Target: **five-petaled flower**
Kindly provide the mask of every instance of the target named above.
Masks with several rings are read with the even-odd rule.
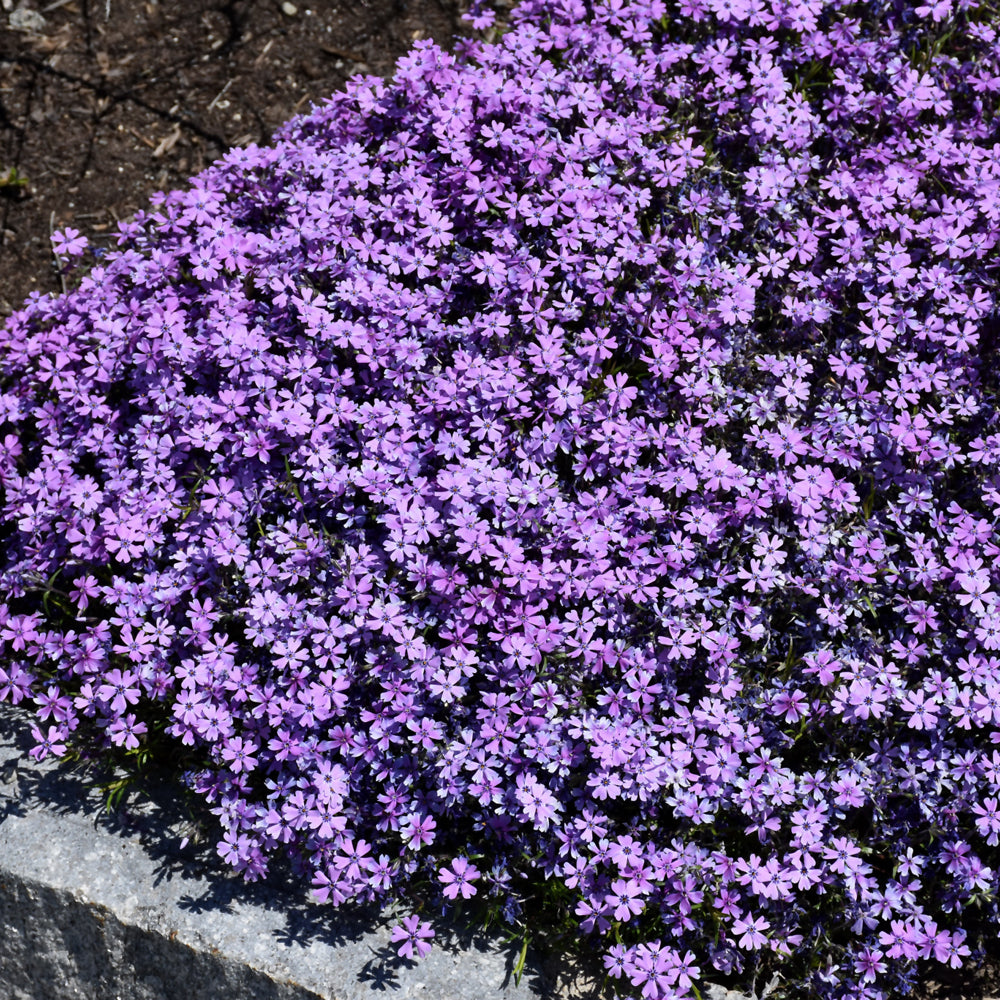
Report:
[[[397,953],[400,957],[413,958],[415,951],[418,956],[422,957],[428,954],[432,947],[428,939],[433,938],[436,934],[429,923],[420,921],[419,917],[414,915],[403,918],[401,923],[393,927],[391,933],[391,940],[395,943],[400,943]]]
[[[439,880],[444,886],[443,893],[446,898],[453,899],[460,895],[464,900],[476,895],[477,890],[472,882],[480,876],[480,871],[464,857],[458,857],[453,860],[450,868],[440,868],[439,873]]]

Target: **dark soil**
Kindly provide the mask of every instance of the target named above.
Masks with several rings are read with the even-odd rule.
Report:
[[[237,144],[268,142],[275,127],[341,88],[349,77],[362,72],[388,76],[415,39],[430,37],[451,51],[456,36],[471,34],[460,16],[461,0],[339,0],[187,0],[0,0],[0,317],[10,313],[31,291],[58,292],[62,286],[50,245],[51,230],[71,225],[98,245],[112,243],[117,223],[146,205],[151,194],[183,186],[187,179]],[[998,964],[994,959],[978,970],[927,970],[933,977],[913,993],[914,1000],[982,1000],[1000,995]]]
[[[59,291],[60,281],[50,246],[51,229],[71,225],[99,244],[117,232],[115,223],[145,206],[151,194],[183,186],[186,180],[236,145],[267,142],[276,126],[336,91],[355,73],[387,75],[416,39],[429,37],[451,50],[456,36],[472,31],[460,17],[460,0],[105,0],[0,0],[0,317],[10,312],[32,291]]]

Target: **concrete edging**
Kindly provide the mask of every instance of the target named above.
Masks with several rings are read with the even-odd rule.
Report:
[[[437,923],[433,952],[418,962],[398,958],[390,941],[391,918],[342,913],[311,901],[309,894],[260,883],[250,885],[201,852],[180,849],[186,827],[174,801],[147,802],[120,818],[106,816],[100,796],[71,771],[55,762],[35,763],[30,757],[30,716],[23,710],[0,704],[0,995],[6,1000],[372,1000],[376,997],[434,1000],[570,1000],[598,996],[594,981],[580,981],[554,965],[542,969],[530,961],[518,986],[513,979],[514,948]]]

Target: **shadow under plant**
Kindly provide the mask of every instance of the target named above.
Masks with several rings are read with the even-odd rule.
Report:
[[[460,924],[430,917],[436,933],[434,952],[419,962],[399,957],[388,931],[399,915],[358,906],[334,908],[318,905],[279,866],[262,882],[249,884],[223,867],[214,853],[213,816],[197,809],[171,777],[151,770],[132,783],[114,810],[108,810],[100,786],[114,776],[86,767],[30,760],[29,713],[0,705],[0,844],[4,845],[0,874],[7,902],[14,906],[21,881],[30,888],[30,909],[59,914],[83,899],[88,912],[73,919],[75,931],[60,930],[60,948],[74,958],[78,980],[95,989],[132,979],[154,950],[177,946],[177,952],[164,959],[182,981],[196,967],[216,961],[245,978],[236,995],[285,1000],[279,983],[284,972],[314,996],[326,996],[324,980],[336,985],[338,998],[407,991],[415,979],[486,996],[513,986],[516,950]],[[506,995],[529,997],[598,997],[597,980],[582,981],[579,968],[561,968],[555,960],[543,965],[531,954],[519,990]],[[113,924],[118,933],[131,938],[131,953],[117,969],[93,959],[86,970],[79,966],[84,950],[107,951],[107,943],[90,941],[95,931],[80,935],[92,911],[100,911],[99,926]],[[14,942],[19,928],[7,926],[7,944],[0,951],[0,983],[11,985],[32,971]],[[44,931],[23,929],[36,945]],[[36,964],[46,949],[34,947]]]

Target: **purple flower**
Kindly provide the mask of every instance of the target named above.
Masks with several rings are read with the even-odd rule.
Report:
[[[433,817],[429,815],[420,816],[414,815],[407,818],[402,827],[403,834],[406,838],[411,849],[418,850],[425,845],[431,844],[436,838],[435,829],[437,824]]]
[[[877,978],[879,973],[886,972],[886,963],[882,961],[884,953],[879,949],[863,948],[854,962],[855,971],[860,974],[863,982],[874,982]]]
[[[530,776],[518,776],[515,795],[526,818],[540,831],[547,831],[552,820],[562,811],[562,807],[555,795],[534,777]]]
[[[257,760],[254,754],[258,752],[259,748],[252,740],[248,740],[238,737],[234,737],[224,741],[221,750],[221,754],[224,760],[228,761],[231,769],[236,773],[252,771],[257,765]]]
[[[732,929],[734,935],[739,935],[738,943],[741,948],[748,950],[759,950],[768,942],[768,936],[764,932],[770,928],[770,922],[763,917],[745,919],[741,917],[733,922]]]
[[[444,884],[443,895],[449,899],[454,899],[460,894],[463,899],[468,899],[475,895],[477,890],[471,883],[480,875],[480,871],[461,856],[452,861],[450,868],[440,868],[439,873],[439,881]]]
[[[608,907],[613,909],[614,919],[620,921],[628,921],[634,916],[640,915],[645,907],[640,887],[633,880],[617,879],[612,883],[611,892],[607,894],[605,901]]]
[[[393,927],[391,933],[391,941],[396,942],[402,942],[396,953],[401,957],[414,958],[414,951],[421,957],[427,955],[432,947],[428,939],[435,937],[435,933],[428,922],[421,922],[418,916],[413,915],[403,918],[401,923]]]
[[[32,727],[32,736],[35,741],[35,745],[29,753],[37,762],[50,755],[58,757],[64,755],[67,749],[65,741],[68,735],[61,727],[49,726],[45,734],[37,727]]]
[[[520,0],[499,43],[417,44],[390,79],[362,78],[279,131],[272,146],[238,149],[122,226],[117,250],[82,265],[67,295],[30,298],[1,328],[0,697],[37,708],[36,756],[64,752],[96,731],[106,752],[178,739],[197,761],[188,780],[222,824],[221,857],[252,880],[280,853],[333,906],[440,887],[447,901],[479,895],[513,920],[529,894],[567,893],[585,936],[626,923],[635,942],[606,956],[650,1000],[686,995],[705,960],[735,977],[762,951],[822,970],[798,988],[827,1000],[900,991],[913,960],[963,961],[973,900],[990,887],[1000,784],[997,589],[1000,444],[996,416],[998,190],[990,102],[998,92],[996,28],[962,7],[860,9],[738,0],[691,0],[668,10],[657,0]],[[422,953],[425,926],[412,917],[395,930],[402,954]],[[68,259],[85,246],[67,230],[53,244]],[[464,853],[473,849],[494,872],[484,884]],[[843,930],[834,942],[813,933],[818,918]],[[684,938],[684,957],[651,936]]]
[[[147,733],[146,723],[138,722],[135,714],[129,713],[114,720],[108,727],[108,732],[113,743],[117,746],[123,746],[127,749],[136,749],[140,744],[140,737]]]
[[[138,685],[138,678],[133,672],[126,670],[112,669],[106,673],[104,683],[99,686],[96,691],[97,697],[109,703],[111,709],[116,715],[124,712],[127,706],[137,704],[140,699],[140,691]]]
[[[63,230],[53,232],[51,237],[53,252],[59,257],[76,257],[84,254],[88,245],[87,239],[81,235],[79,231],[71,227],[67,227]]]
[[[824,857],[831,861],[830,870],[842,874],[847,875],[857,871],[862,863],[859,858],[860,848],[846,837],[833,837],[828,847],[824,847],[823,852]]]

